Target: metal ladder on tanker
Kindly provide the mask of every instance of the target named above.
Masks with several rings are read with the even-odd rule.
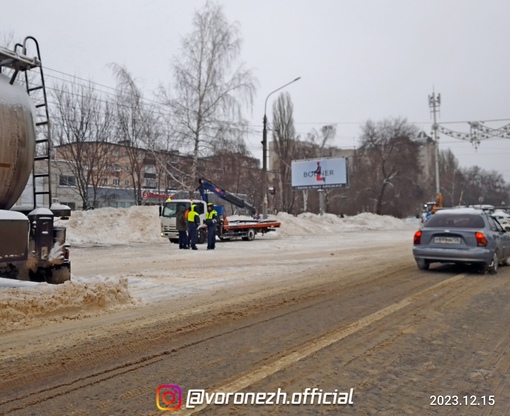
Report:
[[[32,174],[33,180],[33,203],[34,209],[39,205],[50,207],[52,203],[51,182],[51,159],[52,147],[48,103],[42,64],[29,68],[33,71],[24,70],[26,91],[31,97],[36,109],[35,117],[36,135],[36,150],[34,158]],[[24,39],[23,44],[16,44],[14,51],[27,57],[27,41],[33,41],[37,53],[36,58],[39,63],[41,62],[39,45],[35,38],[29,36]]]

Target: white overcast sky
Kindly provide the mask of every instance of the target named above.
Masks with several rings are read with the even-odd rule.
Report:
[[[242,59],[258,79],[259,87],[253,110],[247,117],[251,122],[251,133],[247,140],[254,157],[261,158],[262,122],[265,98],[270,92],[300,75],[302,79],[286,88],[293,99],[297,132],[304,134],[327,123],[335,123],[337,128],[336,146],[351,147],[357,145],[361,125],[369,119],[377,121],[392,117],[404,117],[430,133],[432,121],[427,98],[434,91],[441,94],[440,124],[460,132],[469,132],[467,121],[488,121],[487,125],[497,128],[510,123],[510,54],[508,50],[510,39],[510,1],[504,0],[220,0],[228,20],[239,22],[243,40]],[[43,63],[47,68],[79,76],[112,87],[115,81],[107,64],[113,62],[126,66],[143,88],[148,99],[160,83],[169,84],[172,80],[170,69],[171,57],[179,52],[181,36],[190,32],[193,11],[203,6],[205,0],[3,0],[0,11],[0,35],[12,32],[17,40],[31,34],[40,42]],[[440,148],[450,147],[463,166],[478,165],[487,170],[498,170],[510,182],[510,139],[493,139],[483,142],[477,151],[470,143],[441,136]],[[268,100],[268,117],[274,99],[275,94]],[[59,76],[54,71],[47,71],[48,75]]]

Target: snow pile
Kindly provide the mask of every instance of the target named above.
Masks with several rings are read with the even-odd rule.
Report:
[[[73,211],[69,220],[59,220],[57,224],[67,228],[67,241],[71,244],[83,245],[94,244],[117,244],[144,243],[157,241],[161,241],[160,230],[159,210],[157,206],[134,206],[129,208],[104,208],[86,211]]]
[[[99,244],[112,245],[138,243],[162,242],[163,240],[160,235],[160,223],[158,206],[136,206],[129,208],[105,208],[88,211],[74,211],[68,221],[58,221],[58,224],[67,227],[67,240],[72,245],[95,245]],[[276,233],[269,235],[284,236],[322,235],[329,233],[381,230],[402,230],[406,225],[405,221],[389,216],[384,216],[368,213],[364,213],[354,216],[341,218],[333,214],[318,215],[310,213],[305,213],[295,216],[285,213],[280,213],[269,218],[281,222],[281,227]],[[252,220],[252,218],[243,216],[228,216],[229,221],[242,220]]]
[[[85,313],[118,305],[134,303],[128,290],[128,280],[124,278],[109,278],[99,277],[93,280],[76,279],[59,285],[51,285],[43,283],[20,288],[3,288],[0,292],[0,333],[8,330],[10,326],[35,318],[50,318],[55,315],[60,319],[71,319]]]
[[[386,230],[401,230],[405,228],[405,222],[394,217],[388,216],[384,216],[368,213],[363,213],[355,216],[342,218],[332,214],[325,214],[321,216],[310,213],[305,213],[301,214],[296,217],[286,213],[279,213],[276,218],[281,224],[281,228],[277,231],[278,235],[285,236],[319,235],[327,233],[352,232],[357,231]]]

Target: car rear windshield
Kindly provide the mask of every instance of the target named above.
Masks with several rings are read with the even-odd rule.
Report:
[[[431,216],[425,225],[428,227],[434,227],[457,228],[476,228],[474,229],[483,228],[485,226],[483,218],[479,215],[475,214],[455,214],[443,214],[435,215]]]

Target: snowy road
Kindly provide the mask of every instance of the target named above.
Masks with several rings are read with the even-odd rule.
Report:
[[[357,263],[364,257],[370,257],[373,263],[385,258],[384,253],[372,251],[390,243],[409,243],[412,234],[411,230],[392,232],[390,237],[387,232],[359,233],[345,233],[341,235],[307,236],[296,236],[281,238],[270,236],[261,237],[251,242],[237,241],[218,242],[216,250],[212,251],[205,250],[205,246],[199,246],[199,251],[181,250],[164,240],[149,245],[143,244],[124,246],[77,248],[73,249],[73,274],[77,276],[84,282],[100,277],[124,277],[128,279],[131,295],[135,298],[147,302],[179,298],[193,293],[222,291],[231,286],[251,284],[280,285],[282,279],[292,279],[291,272],[305,272],[331,264],[341,263],[347,269],[355,268]],[[87,256],[94,261],[85,261]],[[404,249],[405,254],[409,255],[408,250]]]

